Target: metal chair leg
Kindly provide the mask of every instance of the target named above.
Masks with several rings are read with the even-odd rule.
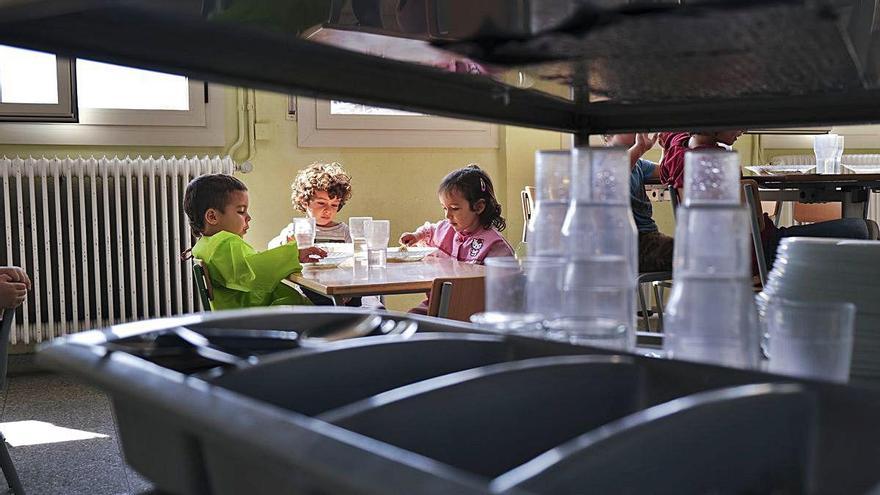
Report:
[[[10,488],[15,495],[24,495],[25,492],[21,484],[6,445],[5,437],[0,432],[0,466]]]
[[[646,330],[650,332],[651,330],[650,322],[646,300],[643,290],[643,284],[639,283],[637,286],[638,296],[640,309],[642,313],[642,316],[645,322]]]
[[[662,290],[661,286],[659,282],[653,282],[652,285],[655,298],[655,302],[657,310],[658,320],[658,332],[663,330],[663,297]]]

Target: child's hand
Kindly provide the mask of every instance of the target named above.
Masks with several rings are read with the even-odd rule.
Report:
[[[418,242],[418,239],[414,233],[404,233],[399,239],[400,244],[408,247],[412,246]]]
[[[313,246],[312,247],[300,249],[299,252],[299,261],[302,263],[314,262],[327,256],[327,252],[320,248]]]

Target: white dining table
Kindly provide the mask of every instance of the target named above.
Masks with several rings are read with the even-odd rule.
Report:
[[[430,291],[436,278],[448,278],[485,276],[485,266],[462,262],[442,254],[435,254],[418,261],[410,261],[400,262],[388,261],[384,268],[368,267],[364,259],[350,258],[336,267],[304,267],[302,272],[290,274],[284,283],[298,285],[328,297],[337,305],[342,305],[345,299],[362,296],[419,293],[426,293]]]

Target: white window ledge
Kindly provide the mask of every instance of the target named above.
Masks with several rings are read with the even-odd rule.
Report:
[[[327,101],[298,97],[296,106],[298,143],[300,147],[423,148],[495,148],[499,147],[497,125],[430,116],[372,115],[336,115],[330,113],[330,105]]]

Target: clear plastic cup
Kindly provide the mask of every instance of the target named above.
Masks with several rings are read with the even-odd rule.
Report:
[[[769,372],[841,382],[848,382],[852,353],[856,306],[849,302],[818,302],[796,301],[773,296],[766,304],[764,310],[764,320],[769,336]]]
[[[625,343],[620,349],[633,349],[636,343],[635,322],[636,289],[633,285],[611,286],[599,286],[583,284],[573,284],[571,280],[571,264],[566,271],[564,286],[564,296],[563,317],[571,319],[594,319],[599,318],[613,321],[624,325],[624,335]]]
[[[686,152],[685,157],[685,170],[683,207],[711,204],[716,205],[728,205],[737,206],[741,204],[740,184],[741,174],[739,157],[736,152],[716,149],[699,149]]]
[[[750,276],[732,277],[723,277],[716,275],[690,275],[686,277],[676,274],[669,300],[664,311],[664,349],[670,358],[704,362],[749,369],[757,367],[760,355],[760,332]]]
[[[575,148],[572,152],[573,167],[572,172],[572,198],[582,202],[610,205],[628,205],[630,201],[630,180],[631,170],[626,149],[621,147],[592,147],[588,148]]]
[[[365,238],[365,228],[366,222],[374,220],[372,217],[350,217],[348,223],[350,234],[352,238]]]
[[[727,204],[680,208],[676,217],[675,241],[673,263],[675,276],[680,277],[698,274],[723,276],[746,276],[750,274],[753,247],[751,239],[749,213],[744,206]]]
[[[350,217],[348,223],[349,229],[353,244],[353,253],[355,258],[362,257],[366,258],[366,250],[365,227],[367,222],[372,221],[372,217]]]
[[[837,174],[841,173],[841,168],[840,163],[844,147],[844,137],[836,134],[815,135],[813,141],[814,153],[816,157],[817,169],[817,173],[822,174]]]
[[[364,229],[367,251],[368,265],[372,268],[386,267],[387,251],[387,246],[390,239],[390,220],[370,220],[365,223]]]
[[[534,256],[560,256],[566,251],[561,231],[570,199],[572,164],[572,151],[553,151],[537,151],[535,155],[535,188],[534,208],[531,214],[528,226],[528,254]]]
[[[580,345],[603,348],[625,350],[631,349],[627,332],[627,325],[616,320],[605,318],[579,316],[581,317],[563,317],[550,320],[544,322],[548,337],[552,339],[565,341]]]
[[[542,322],[549,317],[559,317],[562,298],[561,280],[565,262],[555,257],[528,257],[521,259],[509,257],[494,257],[485,259],[486,273],[486,297],[485,312],[472,315],[471,321],[483,327],[506,333],[522,333],[541,334],[543,330]]]
[[[299,218],[294,218],[292,223],[294,238],[299,249],[311,247],[314,245],[316,233],[316,223],[314,218],[308,217],[301,217]]]

